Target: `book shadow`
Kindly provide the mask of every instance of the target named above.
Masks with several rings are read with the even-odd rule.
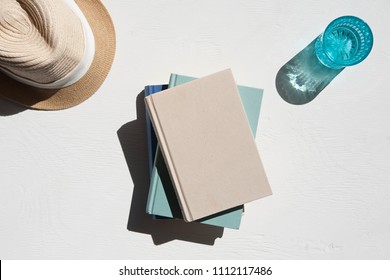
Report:
[[[18,104],[12,102],[4,98],[0,98],[0,116],[8,116],[17,114],[26,110],[26,107],[24,107]]]
[[[315,52],[315,46],[316,38],[307,46],[284,65],[281,68],[278,72],[275,80],[276,88],[280,96],[287,102],[291,104],[300,105],[306,104],[315,99],[324,88],[344,69],[332,69],[325,66],[317,59]]]
[[[144,90],[137,97],[136,101],[137,119],[123,125],[117,132],[118,137],[134,184],[127,227],[128,231],[150,234],[155,245],[160,245],[175,240],[180,240],[208,245],[214,245],[216,239],[223,236],[224,228],[194,222],[188,223],[178,219],[158,219],[146,213],[146,206],[149,189],[150,177],[149,172],[146,127],[144,96]]]

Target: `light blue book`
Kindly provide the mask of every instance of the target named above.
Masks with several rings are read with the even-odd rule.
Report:
[[[151,175],[151,181],[150,185],[146,213],[163,217],[183,219],[179,203],[162,154],[157,144],[155,151],[155,157]],[[264,90],[255,88],[242,86],[238,86],[239,93],[254,137],[256,134],[259,117],[262,98]],[[240,225],[243,211],[243,206],[238,206],[198,220],[196,222],[217,226],[238,229]],[[172,74],[169,83],[169,87],[177,86],[193,80],[196,78],[176,74]],[[154,132],[149,119],[147,119],[148,138],[150,154],[153,156],[153,143],[152,139]],[[160,86],[150,86],[145,88],[145,95],[157,93],[156,89],[164,89]]]

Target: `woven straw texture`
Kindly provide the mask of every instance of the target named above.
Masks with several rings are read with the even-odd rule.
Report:
[[[22,77],[43,83],[49,83],[65,76],[80,62],[83,53],[84,45],[81,29],[81,24],[69,8],[60,0],[40,1],[20,1],[20,7],[17,1],[5,0],[5,4],[0,9],[14,9],[12,13],[1,11],[2,16],[1,20],[2,24],[0,35],[4,38],[0,38],[0,65],[5,68]],[[68,87],[60,89],[39,89],[18,82],[0,72],[0,95],[10,100],[30,108],[45,110],[57,110],[69,108],[79,104],[95,93],[104,81],[112,65],[115,53],[116,40],[114,27],[110,16],[100,0],[75,0],[85,16],[93,32],[95,40],[95,55],[91,66],[87,73],[76,83]]]

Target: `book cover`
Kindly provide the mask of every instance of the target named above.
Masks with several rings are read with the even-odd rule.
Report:
[[[187,221],[197,220],[229,209],[271,194],[271,190],[255,143],[252,134],[234,79],[230,70],[225,70],[149,96],[145,100],[170,175],[183,217]]]
[[[146,114],[149,155],[149,163],[153,170],[151,177],[151,181],[147,205],[147,213],[154,215],[172,218],[182,218],[181,211],[165,163],[157,146],[157,142],[155,138],[155,134],[150,122],[148,114]],[[248,118],[253,135],[256,135],[263,93],[263,89],[242,86],[238,86],[241,100]],[[198,221],[202,223],[212,225],[237,229],[239,228],[243,211],[243,206],[239,206],[219,213],[215,215],[204,218]],[[196,79],[197,78],[182,75],[172,74],[169,86],[171,87],[185,83]],[[158,92],[167,88],[167,85],[154,85],[145,87],[145,96]],[[153,166],[154,157],[156,160]]]

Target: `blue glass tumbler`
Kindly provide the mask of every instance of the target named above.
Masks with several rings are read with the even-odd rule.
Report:
[[[321,35],[317,39],[315,45],[315,52],[317,57],[322,64],[333,69],[341,69],[347,66],[351,66],[359,63],[365,59],[371,51],[373,44],[373,35],[369,26],[362,20],[353,16],[343,16],[332,21]]]

